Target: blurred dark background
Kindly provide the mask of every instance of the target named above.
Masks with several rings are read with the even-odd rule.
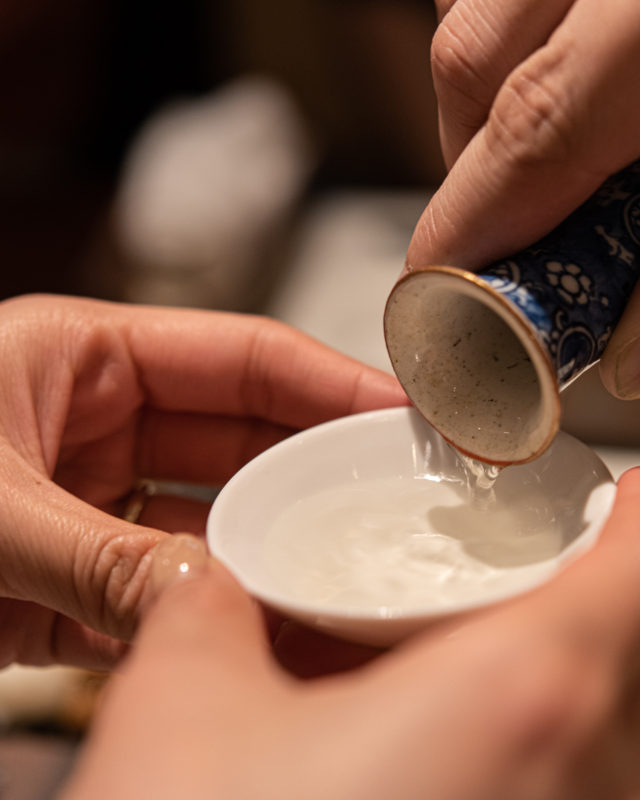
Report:
[[[429,73],[428,45],[436,22],[431,2],[367,0],[232,0],[182,0],[178,3],[121,0],[0,0],[0,252],[2,297],[33,291],[72,293],[126,300],[127,264],[109,230],[109,220],[126,153],[142,124],[174,98],[196,98],[214,93],[240,76],[259,74],[276,80],[290,95],[313,140],[314,164],[302,200],[331,186],[435,186],[444,174],[437,141],[436,109]]]

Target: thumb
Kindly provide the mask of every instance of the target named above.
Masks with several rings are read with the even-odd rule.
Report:
[[[179,651],[188,663],[196,651],[200,656],[209,654],[216,657],[216,668],[242,669],[244,665],[266,663],[270,651],[263,617],[257,603],[249,596],[232,575],[221,563],[209,555],[204,541],[189,534],[175,534],[155,548],[151,570],[151,591],[153,596],[136,636],[136,649],[140,659],[156,658],[160,653]],[[219,659],[220,653],[225,653],[224,663]],[[211,681],[211,670],[208,665],[207,672]]]
[[[271,727],[262,733],[259,720],[264,716],[272,726],[278,672],[271,660],[258,607],[223,566],[200,550],[191,537],[179,534],[174,543],[158,547],[161,577],[160,581],[155,566],[153,583],[159,595],[146,610],[121,674],[112,677],[88,743],[65,798],[119,798],[228,796],[211,785],[226,771],[244,773],[253,735],[274,735]],[[242,753],[242,763],[234,764],[233,752]],[[258,713],[267,704],[269,714]]]
[[[0,550],[2,557],[0,568],[0,597],[18,601],[34,603],[114,638],[128,640],[133,635],[139,614],[147,599],[150,568],[155,547],[169,537],[168,533],[134,524],[110,515],[74,496],[40,474],[9,447],[0,444],[0,500]]]
[[[633,292],[622,317],[614,331],[600,362],[600,375],[605,386],[612,395],[621,399],[636,399],[640,397],[640,283]]]
[[[174,539],[172,534],[128,522],[103,512],[67,492],[41,475],[9,448],[0,446],[0,476],[3,489],[0,507],[0,599],[4,600],[2,614],[11,611],[13,624],[8,632],[21,642],[27,641],[32,650],[44,642],[50,645],[57,660],[76,664],[85,663],[94,666],[112,662],[123,650],[115,640],[130,641],[141,617],[150,606],[159,586],[166,584],[173,565],[180,565],[180,549],[175,550],[175,541],[198,541],[190,537]],[[4,659],[40,663],[44,658],[37,659],[22,646],[20,658]]]

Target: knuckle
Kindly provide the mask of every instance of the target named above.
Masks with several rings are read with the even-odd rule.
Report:
[[[473,23],[464,21],[462,15],[452,13],[445,18],[438,27],[432,40],[431,49],[431,70],[434,87],[441,109],[460,123],[476,127],[483,123],[490,107],[493,96],[490,71],[480,58],[478,44],[478,34],[473,28]]]
[[[575,158],[579,148],[577,137],[578,126],[574,124],[574,116],[569,95],[562,79],[562,54],[548,50],[542,51],[511,74],[498,94],[490,112],[487,128],[490,143],[512,162],[523,165],[533,165],[544,162],[564,163]]]
[[[601,664],[585,662],[583,650],[574,646],[564,647],[561,655],[534,670],[508,690],[505,698],[506,728],[509,732],[509,740],[513,748],[522,754],[539,753],[541,749],[552,747],[559,741],[563,741],[569,750],[581,748],[597,731],[608,717],[615,698],[613,688],[616,683],[615,676]]]
[[[81,588],[78,593],[86,614],[91,616],[90,622],[96,630],[124,640],[130,639],[136,627],[145,590],[148,585],[151,566],[151,553],[157,542],[157,537],[150,532],[146,534],[143,530],[134,537],[129,534],[120,534],[97,543],[91,547],[89,558],[76,559],[76,585]],[[87,583],[86,577],[87,573],[91,577]]]
[[[538,685],[529,687],[509,699],[507,726],[509,733],[509,740],[513,748],[521,752],[536,750],[545,743],[555,741],[562,736],[572,719],[572,699],[565,686],[552,680],[550,676],[546,676],[546,681],[543,677]]]
[[[255,414],[269,419],[277,404],[273,389],[270,372],[271,368],[271,363],[270,353],[279,351],[279,336],[286,336],[286,329],[278,324],[268,320],[263,326],[252,328],[240,378],[239,395],[246,404],[244,411],[250,414]]]
[[[478,76],[470,57],[471,49],[460,26],[450,23],[447,17],[438,27],[433,37],[431,47],[431,63],[433,78],[436,90],[439,96],[446,92],[454,92],[470,96],[478,82]]]

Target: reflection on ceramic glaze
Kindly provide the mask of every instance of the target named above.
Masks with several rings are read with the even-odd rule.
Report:
[[[640,273],[638,250],[640,243],[640,160],[605,181],[593,196],[548,235],[516,255],[482,270],[481,276],[491,287],[515,304],[532,323],[549,354],[561,387],[600,357],[622,313]]]

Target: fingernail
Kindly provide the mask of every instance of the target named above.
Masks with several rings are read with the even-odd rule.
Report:
[[[617,396],[622,399],[635,399],[640,397],[640,339],[635,338],[623,345],[617,355],[615,363],[615,386]]]
[[[209,554],[205,541],[189,534],[173,534],[155,548],[151,570],[151,590],[156,597],[170,585],[189,578],[203,571],[213,560]]]

